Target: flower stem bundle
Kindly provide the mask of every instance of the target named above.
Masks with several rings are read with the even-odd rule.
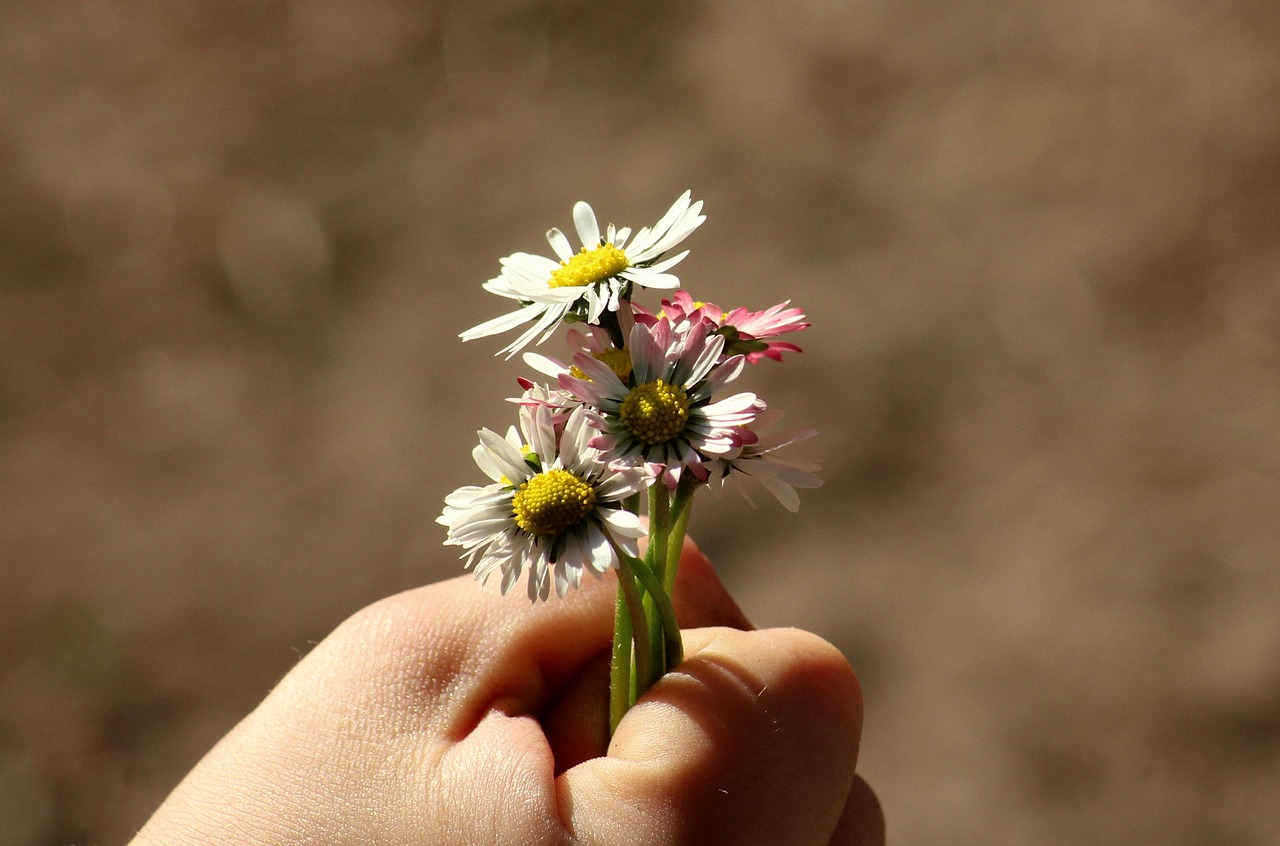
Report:
[[[796,489],[818,487],[817,464],[779,458],[778,449],[815,434],[811,430],[765,433],[782,415],[753,393],[726,391],[747,366],[800,348],[777,337],[808,327],[803,313],[785,302],[759,312],[728,310],[692,298],[671,271],[688,253],[668,254],[704,222],[701,207],[686,191],[654,226],[632,231],[610,225],[602,234],[593,209],[580,201],[572,212],[581,247],[576,253],[567,237],[554,227],[546,235],[556,259],[518,252],[501,260],[501,271],[484,289],[516,302],[515,310],[461,333],[465,341],[520,329],[517,338],[498,352],[510,358],[532,344],[542,344],[567,325],[568,361],[526,351],[522,359],[537,376],[519,378],[518,423],[504,435],[482,428],[472,457],[491,483],[459,488],[449,495],[439,522],[449,529],[445,543],[462,547],[465,565],[482,583],[497,572],[504,595],[524,576],[531,602],[578,587],[584,571],[598,577],[613,569],[618,581],[610,681],[610,733],[645,692],[683,659],[682,643],[672,597],[695,492],[705,486],[718,491],[729,476],[751,477],[793,512],[800,505]],[[652,312],[632,299],[642,288],[673,292]],[[639,539],[648,535],[643,557]]]

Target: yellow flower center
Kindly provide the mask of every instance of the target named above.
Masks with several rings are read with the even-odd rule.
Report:
[[[579,524],[594,508],[596,497],[594,487],[570,472],[560,469],[553,469],[536,475],[521,485],[514,495],[512,507],[517,524],[523,531],[537,535],[557,535]]]
[[[668,385],[661,379],[634,387],[622,401],[619,412],[622,423],[639,440],[650,445],[662,443],[675,437],[684,430],[689,414],[689,403],[685,391],[676,386]]]
[[[606,243],[592,249],[585,247],[553,272],[547,286],[551,288],[588,286],[615,276],[630,265],[625,253],[611,243]]]
[[[593,357],[607,365],[623,383],[630,378],[632,371],[632,364],[629,352],[613,348],[603,351],[591,353]],[[587,379],[585,373],[574,364],[570,369],[570,373],[574,378]]]

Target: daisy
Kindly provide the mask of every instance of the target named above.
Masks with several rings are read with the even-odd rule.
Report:
[[[688,291],[678,291],[669,299],[662,300],[662,312],[674,322],[708,320],[714,325],[716,333],[726,336],[725,355],[744,354],[748,364],[754,364],[766,357],[781,362],[783,351],[800,352],[801,348],[792,343],[770,340],[780,335],[805,329],[810,325],[800,309],[789,307],[790,300],[754,313],[741,307],[726,312],[716,304],[694,300]],[[641,315],[641,319],[655,319]]]
[[[558,432],[562,430],[571,413],[583,404],[569,393],[518,376],[517,382],[523,390],[521,396],[507,399],[507,401],[528,409],[544,407],[548,410],[553,427]]]
[[[626,381],[631,377],[632,365],[628,350],[615,347],[609,333],[601,327],[591,326],[586,334],[575,329],[568,330],[566,337],[571,357],[581,354],[588,354],[610,367],[620,380]],[[560,375],[567,373],[581,379],[585,374],[575,365],[567,365],[557,359],[535,353],[525,353],[522,358],[532,369],[558,380]],[[628,318],[623,324],[628,332],[633,324]],[[630,319],[629,309],[624,309],[620,316],[625,312]]]
[[[668,251],[679,244],[704,221],[701,201],[691,203],[689,191],[684,192],[655,226],[642,228],[631,238],[631,229],[608,226],[603,238],[594,212],[589,204],[579,201],[573,211],[575,227],[582,246],[576,254],[566,234],[553,227],[546,237],[558,260],[520,251],[501,260],[501,274],[485,283],[484,289],[522,304],[518,310],[483,323],[461,334],[463,341],[486,337],[530,324],[515,340],[498,352],[510,356],[536,340],[539,344],[552,334],[563,319],[572,315],[591,324],[601,324],[602,315],[618,311],[622,301],[629,299],[633,286],[672,290],[680,284],[677,277],[667,272],[688,254],[688,250],[663,258]]]
[[[807,489],[820,487],[823,481],[815,472],[820,469],[819,463],[793,461],[777,457],[775,453],[780,448],[816,435],[816,430],[796,430],[764,436],[756,436],[752,442],[745,444],[737,457],[729,459],[723,458],[710,462],[710,486],[719,494],[725,479],[735,472],[754,479],[790,511],[797,512],[800,504],[796,488]],[[769,409],[759,414],[752,428],[761,429],[771,426],[783,416],[781,410]],[[738,487],[740,494],[754,507],[754,502],[745,488]]]
[[[765,404],[746,391],[712,403],[713,395],[740,375],[745,364],[742,355],[720,361],[725,338],[707,333],[710,327],[705,321],[687,325],[679,332],[665,316],[651,326],[637,322],[629,338],[632,368],[631,378],[624,382],[610,366],[591,355],[579,352],[573,362],[583,375],[560,374],[559,386],[594,408],[593,424],[602,431],[590,444],[601,450],[601,459],[617,467],[643,466],[672,490],[686,470],[701,482],[708,478],[706,460],[736,458],[745,443],[755,437],[748,427]]]
[[[559,430],[548,405],[521,407],[519,434],[513,427],[505,438],[485,428],[479,432],[480,443],[473,454],[478,467],[493,481],[492,485],[460,487],[446,498],[446,507],[437,521],[449,528],[445,544],[462,546],[467,566],[483,584],[496,570],[502,572],[501,592],[506,595],[528,567],[528,595],[531,601],[548,599],[553,582],[558,596],[579,585],[584,569],[598,576],[618,563],[615,545],[631,557],[637,554],[636,539],[645,533],[636,515],[622,508],[622,500],[646,489],[640,472],[612,470],[599,460],[599,451],[588,444],[594,434],[583,407],[573,411]]]

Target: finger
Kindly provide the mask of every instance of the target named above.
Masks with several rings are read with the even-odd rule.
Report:
[[[367,714],[427,714],[433,734],[444,737],[463,737],[498,702],[508,714],[538,714],[558,691],[607,648],[611,638],[613,597],[617,584],[611,579],[585,579],[580,589],[550,603],[531,603],[524,596],[504,595],[462,577],[397,594],[357,612],[308,655],[293,675],[311,678],[330,692],[306,690],[319,701],[352,701]]]
[[[464,576],[393,596],[357,613],[317,650],[330,666],[343,667],[342,675],[381,700],[369,704],[390,713],[407,713],[429,702],[446,701],[450,707],[430,711],[444,722],[436,727],[444,736],[464,736],[498,703],[505,713],[544,716],[554,703],[568,701],[570,709],[579,707],[574,700],[591,700],[581,706],[593,711],[606,699],[607,675],[601,680],[599,664],[608,657],[612,636],[616,581],[611,573],[602,579],[586,577],[579,588],[549,602],[530,603],[523,595],[503,595]],[[690,541],[683,551],[675,594],[684,618],[698,625],[750,626],[700,551]],[[593,666],[587,691],[567,700],[565,690]],[[602,754],[603,735],[589,721],[592,754]]]
[[[588,759],[604,755],[608,744],[609,655],[605,653],[592,662],[570,683],[542,720],[554,753],[557,774]],[[718,626],[750,630],[751,625],[722,583],[710,562],[691,539],[686,538],[678,570],[673,600],[681,625],[686,628]]]
[[[604,755],[609,742],[609,711],[610,657],[607,653],[588,666],[565,690],[561,698],[555,702],[542,719],[542,724],[554,758],[554,771],[557,775],[584,761]]]
[[[843,814],[835,832],[830,840],[830,846],[884,846],[886,839],[884,816],[878,800],[873,791],[861,777],[855,777]]]
[[[683,664],[657,684],[623,720],[605,758],[592,759],[565,772],[558,781],[562,820],[585,843],[635,844],[758,843],[826,846],[837,829],[853,783],[861,720],[861,695],[852,669],[835,648],[811,634],[795,630],[742,632],[721,628],[687,632],[688,656]]]

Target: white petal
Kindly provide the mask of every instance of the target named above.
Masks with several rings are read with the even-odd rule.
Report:
[[[591,206],[585,202],[579,201],[574,206],[573,215],[576,228],[583,246],[593,249],[601,243],[600,232],[596,216]]]
[[[794,513],[798,511],[800,504],[799,496],[792,487],[779,480],[766,477],[761,477],[757,480],[788,510]]]
[[[554,579],[556,592],[559,597],[564,597],[571,583],[571,578],[565,560],[557,561],[554,568]]]
[[[565,548],[562,560],[569,566],[579,569],[590,564],[590,557],[589,548],[583,544],[583,533],[580,529],[564,535]]]
[[[482,444],[478,444],[472,451],[472,457],[479,469],[494,482],[501,482],[503,475],[502,469],[490,456],[489,450]]]
[[[738,415],[753,409],[758,400],[755,394],[750,392],[743,392],[722,399],[714,403],[702,407],[701,412],[708,419],[713,421],[729,415]],[[756,413],[752,412],[749,419],[754,420]]]
[[[797,466],[775,460],[770,462],[775,471],[774,476],[781,482],[796,488],[809,489],[818,488],[822,486],[823,481],[821,477],[801,466]]]
[[[461,333],[460,337],[465,341],[472,340],[504,332],[538,317],[548,307],[539,303],[534,303],[519,310],[487,321]]]
[[[506,347],[499,350],[498,355],[505,353],[508,359],[531,342],[541,333],[543,338],[537,340],[539,344],[552,334],[568,308],[564,306],[542,306],[545,310],[543,314],[536,322]]]
[[[468,547],[491,540],[497,535],[501,534],[511,527],[511,518],[504,516],[481,520],[470,521],[465,525],[459,527],[451,536],[451,540],[457,545]]]
[[[690,193],[686,191],[672,206],[659,222],[651,229],[642,230],[637,234],[628,251],[628,255],[639,264],[655,260],[668,250],[680,243],[704,221],[705,217],[700,214],[702,202],[690,204]]]
[[[513,299],[521,299],[521,294],[512,287],[509,280],[504,276],[500,275],[483,283],[481,287],[485,290],[500,296]]]
[[[512,483],[518,485],[529,478],[532,474],[532,470],[524,460],[519,451],[514,449],[502,438],[488,429],[483,429],[478,433],[481,442],[488,450],[495,464]]]
[[[742,497],[751,507],[755,508],[757,507],[755,502],[751,497],[745,485],[736,485],[737,489]]]
[[[737,378],[742,372],[746,362],[745,356],[738,355],[728,359],[709,374],[706,384],[709,396]]]
[[[598,572],[603,572],[616,564],[616,556],[612,549],[606,536],[599,526],[593,523],[589,525],[586,543],[589,558],[586,563]]]
[[[680,377],[685,384],[696,384],[704,379],[716,365],[723,350],[724,342],[723,336],[717,335],[705,336],[701,327],[690,332],[690,343],[698,343],[698,336],[705,337],[705,344],[691,364],[687,372],[681,373]]]
[[[689,249],[658,262],[644,267],[643,270],[651,274],[660,274],[674,266],[684,259],[689,253]]]
[[[548,562],[545,557],[545,549],[533,549],[530,557],[529,566],[528,596],[531,601],[544,600],[549,597],[550,583]]]
[[[571,304],[584,296],[592,290],[592,286],[568,286],[557,288],[547,288],[545,280],[538,283],[538,288],[521,292],[522,298],[538,303],[564,305]]]
[[[557,228],[552,228],[546,233],[546,237],[553,250],[560,259],[567,262],[573,257],[574,251],[571,244],[566,236]]]
[[[647,227],[638,232],[632,244],[632,249],[640,253],[648,254],[654,245],[662,236],[688,208],[691,192],[687,191],[681,195],[652,229]],[[658,252],[654,251],[655,258]]]
[[[509,593],[512,587],[519,577],[520,572],[513,568],[505,568],[503,571],[503,576],[500,588],[501,593],[505,596]]]
[[[524,353],[522,357],[525,363],[532,369],[545,375],[557,378],[562,374],[569,372],[569,368],[557,360],[537,353]]]
[[[639,557],[638,548],[638,538],[625,536],[620,538],[615,538],[616,543],[623,552],[633,557]]]
[[[538,405],[532,411],[530,425],[526,431],[527,441],[531,448],[538,456],[545,470],[554,462],[558,454],[558,448],[552,418],[551,409],[544,405]]]
[[[629,280],[642,287],[663,290],[673,290],[680,288],[680,281],[678,277],[672,274],[648,272],[646,268],[637,268],[633,267],[623,271],[618,275]]]
[[[595,459],[596,451],[587,445],[596,432],[588,424],[585,409],[580,406],[571,412],[562,432],[560,453],[566,467],[580,476],[589,476],[598,470],[598,463]]]
[[[642,323],[635,323],[628,342],[633,364],[633,374],[636,384],[646,384],[653,381],[665,373],[665,348],[656,343],[649,327]]]
[[[598,324],[600,321],[600,316],[608,306],[608,298],[607,291],[603,292],[595,285],[589,287],[583,292],[588,304],[587,315],[588,322],[592,324]]]
[[[616,502],[634,494],[643,492],[647,487],[647,481],[643,474],[637,471],[619,470],[615,469],[597,483],[597,490],[601,499],[611,502]]]
[[[640,537],[647,533],[638,516],[624,509],[608,509],[603,511],[601,517],[611,530],[624,537]]]
[[[595,386],[606,395],[621,398],[626,395],[627,389],[620,380],[616,373],[607,365],[589,354],[580,353],[574,357],[574,363]]]
[[[580,401],[599,407],[604,402],[608,399],[608,394],[592,381],[576,378],[567,373],[558,377],[557,383],[560,388]]]
[[[468,508],[473,501],[478,497],[483,495],[491,486],[482,487],[474,486],[465,486],[457,489],[445,497],[446,504],[455,508]]]
[[[515,253],[500,260],[503,276],[519,290],[521,283],[528,285],[541,283],[544,288],[547,281],[560,264],[548,257],[527,253]]]

